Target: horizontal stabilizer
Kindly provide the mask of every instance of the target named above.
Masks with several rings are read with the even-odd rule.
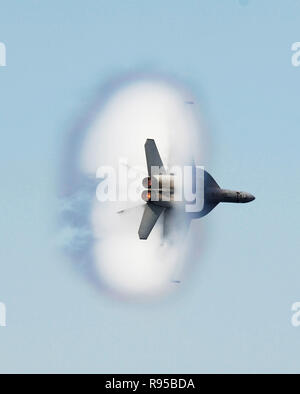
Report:
[[[147,239],[158,219],[162,213],[165,209],[165,208],[151,203],[147,203],[145,207],[141,223],[139,229],[138,233],[140,239]]]
[[[155,142],[153,139],[147,139],[145,145],[145,150],[147,165],[148,171],[148,175],[151,176],[151,167],[158,167],[158,174],[165,174],[166,172]],[[154,175],[153,171],[155,170],[153,168],[152,175]]]

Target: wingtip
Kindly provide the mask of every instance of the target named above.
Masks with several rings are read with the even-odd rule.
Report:
[[[139,239],[142,240],[147,240],[147,237],[143,236],[142,237],[139,233]]]
[[[139,229],[138,234],[140,240],[145,240],[149,237],[147,236],[145,236],[141,230],[142,229]]]
[[[144,143],[147,144],[149,142],[154,142],[154,139],[150,138],[147,138],[146,142]]]

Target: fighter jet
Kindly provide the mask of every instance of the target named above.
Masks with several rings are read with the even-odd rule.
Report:
[[[148,173],[148,177],[143,179],[143,185],[145,189],[142,194],[142,198],[146,203],[143,215],[138,232],[139,237],[142,241],[147,239],[160,216],[164,213],[164,224],[165,224],[176,205],[176,203],[173,198],[174,194],[174,174],[167,174],[155,142],[153,139],[147,139],[145,145],[145,150]],[[254,200],[255,198],[252,194],[245,192],[222,189],[208,172],[204,170],[204,180],[203,185],[204,189],[203,198],[203,210],[193,213],[183,212],[188,216],[188,220],[196,219],[205,216],[221,202],[228,203],[246,203]],[[163,198],[168,195],[170,198]]]

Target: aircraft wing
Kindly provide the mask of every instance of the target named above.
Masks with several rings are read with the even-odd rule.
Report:
[[[138,235],[139,233],[139,238],[142,239],[146,240],[151,232],[158,219],[162,213],[165,209],[165,207],[160,206],[152,204],[153,203],[147,203],[145,207],[141,223],[139,228]]]
[[[165,174],[166,172],[155,142],[153,139],[147,139],[145,145],[145,150],[147,165],[148,171],[148,175],[151,176],[151,167],[158,167],[158,174]]]

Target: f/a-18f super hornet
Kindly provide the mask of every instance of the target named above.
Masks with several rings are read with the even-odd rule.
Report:
[[[167,174],[155,142],[153,139],[147,139],[145,145],[145,150],[148,173],[148,177],[143,180],[143,185],[145,189],[142,194],[142,198],[146,203],[141,223],[138,232],[139,238],[143,240],[147,239],[160,216],[164,213],[164,223],[166,223],[176,205],[176,203],[172,197],[174,194],[174,187],[175,181],[174,174]],[[222,189],[208,172],[203,170],[203,207],[199,212],[189,213],[184,211],[184,215],[188,217],[188,221],[194,219],[202,217],[206,215],[221,202],[240,203],[246,203],[254,200],[255,198],[252,194],[245,192]],[[163,198],[166,194],[171,198]]]

